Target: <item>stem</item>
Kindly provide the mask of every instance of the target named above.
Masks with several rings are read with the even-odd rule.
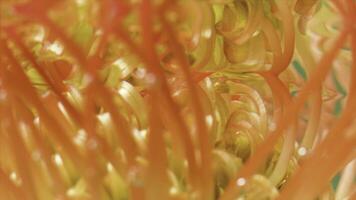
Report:
[[[278,65],[273,66],[271,70],[274,74],[278,75],[285,70],[288,66],[293,56],[294,52],[295,35],[294,32],[294,23],[293,16],[289,7],[288,6],[288,1],[281,0],[276,3],[279,11],[281,15],[282,25],[283,23],[284,40],[284,44],[283,55],[281,61]]]
[[[273,185],[277,186],[284,178],[287,171],[288,170],[289,162],[294,153],[294,149],[296,133],[296,125],[294,125],[287,131],[280,156],[278,160],[275,168],[269,178]]]
[[[310,109],[311,107],[309,120],[308,124],[304,137],[303,136],[302,146],[308,149],[311,149],[313,145],[316,138],[320,120],[321,114],[322,101],[321,92],[321,87],[320,87],[313,91],[313,93],[310,99],[311,102]],[[297,34],[297,41],[296,45],[297,51],[302,61],[306,67],[309,74],[313,73],[312,72],[316,67],[316,63],[309,46],[306,44],[310,42],[310,41],[306,39],[303,35],[299,34]]]
[[[336,193],[336,200],[341,200],[347,197],[348,196],[353,184],[356,173],[356,160],[353,160],[346,166],[342,174]]]
[[[149,161],[149,166],[146,173],[146,178],[147,182],[145,184],[146,195],[148,200],[163,199],[169,199],[169,190],[170,184],[168,178],[168,162],[167,157],[163,135],[161,122],[156,116],[155,112],[158,108],[157,101],[156,103],[152,100],[157,98],[152,98],[151,102],[152,107],[150,111],[149,110],[150,116],[150,131],[148,137],[148,153],[147,157]]]
[[[160,17],[163,27],[165,27],[170,43],[170,45],[176,56],[180,64],[181,69],[189,91],[192,105],[191,104],[194,115],[198,135],[201,158],[202,170],[201,169],[202,177],[202,199],[208,199],[212,198],[213,194],[213,183],[212,162],[211,153],[212,146],[209,140],[210,140],[205,121],[204,122],[205,117],[201,106],[201,102],[194,84],[194,81],[190,71],[188,61],[181,46],[178,41],[172,28],[161,13]]]

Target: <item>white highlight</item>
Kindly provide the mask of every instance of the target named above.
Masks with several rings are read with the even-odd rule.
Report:
[[[213,122],[213,116],[211,115],[207,115],[205,118],[205,120],[208,126],[212,126]]]
[[[33,40],[37,42],[42,42],[44,40],[45,36],[45,32],[43,27],[39,27],[38,32],[34,35]]]
[[[84,144],[87,139],[87,134],[83,129],[79,129],[81,130],[78,130],[78,132],[74,139],[74,143],[78,145],[84,145]]]
[[[209,39],[212,35],[212,30],[210,29],[205,29],[207,30],[203,30],[201,34],[202,36],[203,37],[207,39]]]
[[[147,130],[140,130],[136,128],[135,127],[132,131],[132,132],[135,137],[136,138],[142,140],[144,140],[146,138],[147,134]]]
[[[20,186],[22,183],[22,181],[18,176],[16,172],[12,172],[9,177],[12,182],[17,186]]]
[[[107,112],[100,114],[98,116],[99,121],[103,123],[104,124],[108,124],[110,122],[111,118],[110,114]]]
[[[63,161],[60,155],[59,154],[55,154],[53,158],[56,165],[58,166],[62,166],[63,165]]]
[[[57,41],[54,42],[47,47],[47,49],[58,55],[62,54],[63,52],[63,46]]]
[[[86,4],[86,0],[76,0],[77,5],[82,6]]]
[[[108,172],[112,172],[114,168],[113,169],[113,165],[109,162],[107,165],[107,170]]]
[[[114,61],[113,65],[118,68],[119,68],[120,72],[121,70],[121,75],[124,76],[128,74],[129,74],[130,70],[130,68],[128,64],[124,59],[120,58],[118,59],[115,61]]]

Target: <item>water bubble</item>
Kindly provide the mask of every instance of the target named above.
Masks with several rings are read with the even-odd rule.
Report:
[[[298,155],[301,156],[305,156],[307,153],[307,149],[304,147],[302,147],[298,149]]]
[[[244,178],[239,178],[239,180],[238,178],[236,182],[237,186],[239,186],[240,187],[245,185],[246,183],[246,179]]]

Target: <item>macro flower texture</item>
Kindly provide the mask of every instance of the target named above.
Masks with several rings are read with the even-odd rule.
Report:
[[[356,200],[356,0],[0,0],[0,200]]]

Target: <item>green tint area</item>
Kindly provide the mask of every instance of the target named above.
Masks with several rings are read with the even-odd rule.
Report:
[[[338,93],[342,95],[342,97],[337,100],[334,106],[333,114],[337,116],[339,116],[341,114],[343,105],[343,99],[347,96],[347,92],[343,86],[342,85],[337,78],[337,76],[335,70],[333,70],[332,73],[331,72],[333,82]]]
[[[307,80],[307,76],[306,72],[302,66],[298,61],[294,60],[292,63],[294,68],[298,73],[304,80]]]

